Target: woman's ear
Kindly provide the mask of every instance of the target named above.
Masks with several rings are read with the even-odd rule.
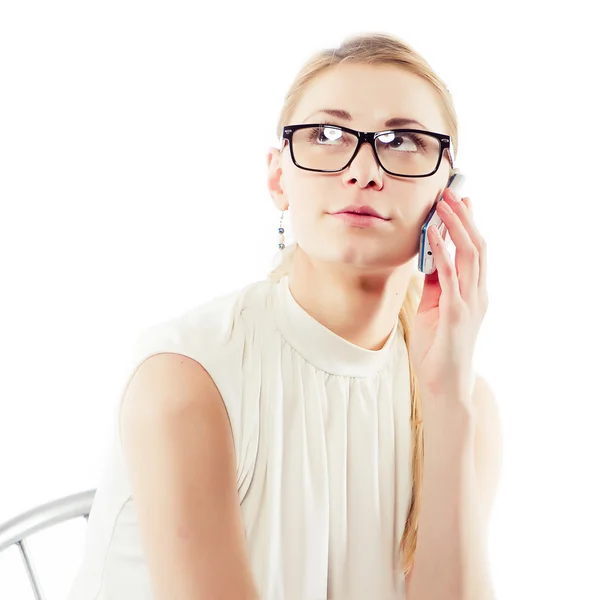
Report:
[[[282,186],[282,171],[280,163],[281,155],[280,150],[274,147],[270,147],[267,155],[268,177],[267,175],[268,190],[275,205],[279,211],[284,211],[288,209],[289,205]]]

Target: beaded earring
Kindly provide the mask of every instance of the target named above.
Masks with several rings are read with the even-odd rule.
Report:
[[[284,211],[281,213],[281,217],[279,226],[278,230],[279,238],[279,242],[278,247],[280,251],[283,251],[285,247],[285,238],[284,234],[285,230],[282,226],[283,224],[283,220],[285,212]]]

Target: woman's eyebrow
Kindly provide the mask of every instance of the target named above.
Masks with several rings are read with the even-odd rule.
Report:
[[[427,130],[427,127],[415,119],[403,117],[395,117],[388,120],[384,123],[384,127],[401,127],[408,124],[415,124]],[[350,113],[344,110],[336,109],[322,109],[312,113],[302,122],[306,123],[310,118],[316,114],[322,113],[348,121],[352,119]]]

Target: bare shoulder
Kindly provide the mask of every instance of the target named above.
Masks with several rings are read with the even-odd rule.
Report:
[[[134,503],[138,515],[141,538],[157,600],[172,598],[226,597],[255,598],[255,591],[246,550],[245,535],[237,491],[235,450],[228,415],[217,387],[204,367],[191,358],[178,354],[164,353],[149,357],[138,369],[125,392],[120,417],[123,452],[131,481]]]
[[[202,365],[190,357],[174,353],[163,353],[153,355],[141,364],[131,381],[125,395],[121,413],[121,422],[133,417],[136,421],[143,417],[177,418],[187,411],[207,411],[214,417],[221,415],[226,417],[226,411],[220,394],[212,378]]]

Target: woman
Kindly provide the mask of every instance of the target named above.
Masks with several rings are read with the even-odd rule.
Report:
[[[112,461],[98,489],[89,521],[85,558],[68,600],[304,599],[492,598],[483,543],[485,522],[495,487],[493,440],[497,440],[497,421],[489,417],[494,397],[471,369],[475,342],[487,305],[485,244],[473,220],[469,199],[453,201],[444,190],[452,173],[458,123],[449,93],[425,61],[406,45],[389,35],[358,36],[313,57],[299,74],[284,102],[278,128],[282,143],[268,152],[268,189],[283,218],[279,228],[282,262],[268,279],[202,305],[176,319],[147,328],[138,338],[131,377],[124,388]],[[455,268],[439,237],[429,233],[438,270],[425,277],[414,268],[421,226],[442,191],[448,204],[437,207],[457,248]],[[414,128],[423,133],[397,131],[360,145],[351,130],[376,132]],[[289,211],[297,243],[286,247],[283,214]],[[475,465],[488,470],[486,477],[475,477]],[[454,144],[444,147],[440,140],[449,136]]]

